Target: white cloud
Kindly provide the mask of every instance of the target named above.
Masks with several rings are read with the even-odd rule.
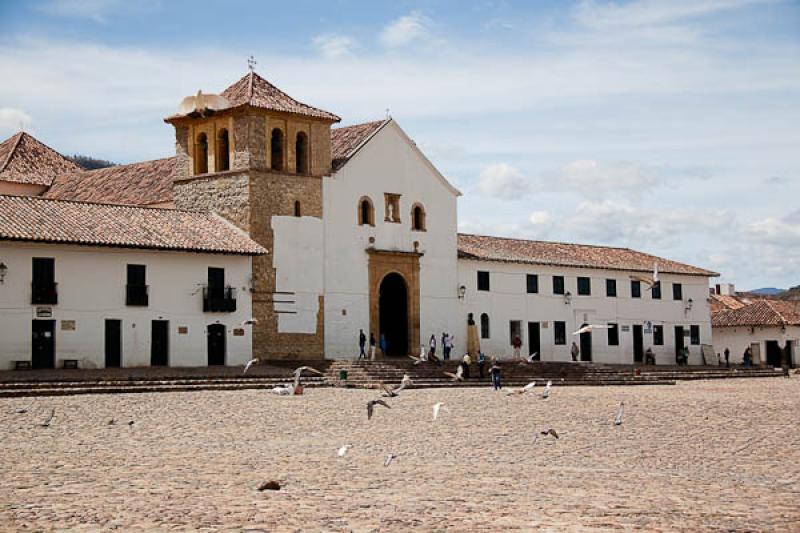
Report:
[[[353,55],[353,50],[356,45],[355,40],[348,36],[336,34],[323,34],[313,38],[312,42],[314,46],[324,57],[334,59],[347,57]]]
[[[627,161],[604,162],[593,160],[577,160],[566,165],[548,177],[549,184],[561,188],[565,188],[582,195],[591,197],[604,196],[609,193],[615,194],[621,191],[639,193],[660,183],[660,179],[654,171],[637,162]]]
[[[392,22],[383,29],[380,35],[380,41],[382,45],[392,48],[402,47],[428,38],[431,25],[431,20],[415,10],[407,15],[402,16]]]
[[[506,163],[498,163],[487,166],[482,170],[475,190],[478,194],[489,197],[507,199],[517,199],[526,196],[530,191],[531,183],[525,179],[521,172],[514,167]]]
[[[6,107],[0,108],[0,132],[2,132],[2,139],[4,139],[8,134],[27,129],[33,120],[31,118],[26,112],[21,109]]]

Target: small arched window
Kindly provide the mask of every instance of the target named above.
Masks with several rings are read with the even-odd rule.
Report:
[[[490,323],[488,314],[484,313],[480,316],[481,338],[486,339],[490,338]]]
[[[306,134],[302,132],[298,132],[296,139],[295,149],[296,163],[296,174],[308,174],[308,142]]]
[[[368,197],[364,196],[359,200],[358,211],[358,225],[369,225],[374,226],[374,209],[373,205],[371,201]]]
[[[301,217],[301,206],[300,201],[295,201],[294,206],[294,216],[297,217]]]
[[[415,204],[412,210],[411,216],[412,220],[412,230],[419,231],[426,231],[426,217],[424,207],[420,204]]]
[[[271,169],[280,171],[284,169],[283,160],[284,146],[282,129],[276,128],[271,131]]]
[[[218,132],[217,139],[216,170],[217,172],[229,170],[230,166],[229,149],[229,135],[227,129],[222,129]]]
[[[202,133],[197,136],[195,147],[195,174],[204,174],[208,172],[208,140],[205,133]]]

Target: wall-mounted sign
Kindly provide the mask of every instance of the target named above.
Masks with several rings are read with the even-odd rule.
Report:
[[[542,322],[541,323],[541,328],[544,329],[548,329],[549,326],[547,325],[550,324],[546,321]]]
[[[52,317],[52,308],[48,307],[37,307],[35,311],[36,317],[39,318],[48,318]]]
[[[630,330],[630,325],[622,325],[621,327],[621,331],[624,332],[629,332]]]
[[[644,324],[644,333],[647,334],[652,334],[652,322],[650,321],[646,321]]]
[[[245,330],[242,328],[236,328],[234,329],[233,330],[233,336],[244,336],[245,334]]]
[[[61,320],[61,330],[64,331],[74,331],[76,328],[76,321],[74,320]]]
[[[186,326],[178,326],[177,330],[179,335],[184,335],[188,334],[188,327]]]

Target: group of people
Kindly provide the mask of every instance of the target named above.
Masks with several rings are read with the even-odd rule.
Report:
[[[442,358],[444,361],[450,360],[451,354],[454,344],[454,339],[455,337],[446,332],[442,332],[441,336]],[[430,360],[435,361],[437,360],[436,352],[437,346],[437,341],[436,337],[433,333],[430,337],[428,345],[429,349],[428,355]]]
[[[369,336],[369,349],[367,353],[367,338],[365,333],[362,328],[359,333],[359,349],[360,349],[358,358],[359,360],[368,358],[373,361],[375,360],[376,347],[377,343],[374,333],[371,332]],[[385,337],[382,333],[380,336],[380,345],[381,353],[386,354],[386,342]]]

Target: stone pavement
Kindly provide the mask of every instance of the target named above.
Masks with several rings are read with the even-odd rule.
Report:
[[[258,390],[0,399],[0,425],[3,437],[0,473],[0,530],[148,530],[388,531],[429,530],[480,531],[561,531],[639,529],[650,531],[705,530],[796,531],[800,520],[800,378],[788,379],[728,380],[683,382],[671,387],[555,387],[549,400],[532,395],[510,397],[487,388],[410,390],[388,401],[392,409],[379,408],[371,421],[366,420],[364,405],[377,391],[323,388],[295,397],[280,397]],[[620,400],[627,404],[623,426],[614,428],[612,421]],[[257,492],[259,482],[278,479],[284,490]],[[446,403],[438,421],[431,421],[431,406],[438,401]],[[534,436],[550,426],[559,432],[561,439]],[[387,451],[400,454],[390,467],[382,466]],[[39,426],[53,407],[56,412],[50,427]],[[343,459],[336,451],[343,444],[354,445]]]

